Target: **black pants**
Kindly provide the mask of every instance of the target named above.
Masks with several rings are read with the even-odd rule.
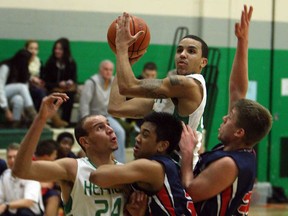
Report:
[[[74,99],[76,92],[65,92],[69,98],[70,99],[61,105],[62,111],[62,119],[69,123],[70,123],[71,115],[73,107],[74,101]]]
[[[16,213],[17,214],[13,214],[8,211],[8,210],[1,214],[1,216],[43,216],[43,214],[40,214],[38,215],[34,213],[28,208],[19,208]]]

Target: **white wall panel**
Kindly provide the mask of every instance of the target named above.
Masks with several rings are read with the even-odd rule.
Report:
[[[199,16],[199,4],[202,0],[135,0],[72,0],[0,0],[0,7],[13,8],[32,9],[57,10],[80,11],[88,11],[116,13],[120,13],[126,11],[131,13],[146,14],[166,15],[173,16]]]

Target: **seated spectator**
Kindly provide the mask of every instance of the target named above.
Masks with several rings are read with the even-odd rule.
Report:
[[[30,72],[29,87],[30,93],[32,97],[34,105],[37,111],[39,110],[42,100],[47,94],[45,86],[45,82],[40,78],[42,68],[43,68],[42,64],[38,56],[39,48],[38,42],[34,40],[28,40],[25,45],[25,49],[29,51],[32,55],[29,64],[29,74]]]
[[[12,175],[12,168],[14,164],[14,161],[19,149],[20,145],[15,143],[11,143],[7,148],[7,154],[6,152],[7,159],[8,169],[4,171],[1,177],[0,186],[0,215],[5,216],[19,216],[17,215],[26,216],[42,216],[44,209],[42,201],[41,191],[41,187],[39,182],[32,180],[26,180],[18,178]]]
[[[19,50],[12,58],[5,60],[0,63],[0,107],[3,111],[5,116],[6,121],[13,127],[22,127],[24,124],[32,122],[36,114],[37,114],[33,104],[33,101],[30,94],[27,83],[29,79],[28,65],[31,58],[31,53],[26,50]],[[21,117],[24,112],[24,118]]]
[[[59,207],[61,202],[60,195],[60,191],[55,183],[56,182],[41,182],[42,198],[44,203],[45,209],[45,216],[54,216],[58,215]],[[57,157],[58,144],[56,141],[52,140],[44,140],[39,142],[36,149],[35,154],[35,160],[39,160],[54,161]]]
[[[5,160],[1,159],[0,160],[0,176],[1,176],[3,172],[7,169],[7,165]]]
[[[125,137],[126,139],[125,131],[119,122],[115,118],[108,114],[107,110],[108,106],[109,98],[112,82],[114,78],[113,74],[114,68],[114,64],[109,60],[105,60],[100,63],[99,69],[99,73],[94,75],[86,81],[83,88],[81,92],[80,101],[80,117],[82,118],[87,115],[102,115],[108,118],[109,123],[114,130],[116,134],[118,141],[118,149],[114,153],[116,160],[122,163],[126,162],[125,161]]]
[[[71,133],[67,132],[61,132],[57,137],[57,141],[59,145],[58,151],[57,154],[57,159],[63,158],[66,157],[73,158],[77,158],[77,156],[72,152],[72,148],[74,144],[75,138],[74,140],[74,136]]]
[[[157,78],[157,65],[153,62],[148,62],[144,64],[143,69],[141,75],[138,76],[138,79],[153,79]]]
[[[57,119],[64,125],[64,120],[67,124],[70,122],[72,110],[73,108],[74,98],[77,91],[77,72],[76,63],[71,55],[70,44],[69,40],[66,38],[59,38],[54,44],[51,56],[46,63],[43,72],[43,78],[45,82],[48,93],[55,92],[60,92],[65,93],[69,96],[69,100],[63,104],[62,109],[62,119]]]

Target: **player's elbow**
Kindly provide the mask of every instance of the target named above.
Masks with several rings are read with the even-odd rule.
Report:
[[[189,181],[185,181],[183,177],[182,180],[182,184],[185,189],[188,190],[190,186],[191,185]]]
[[[192,198],[193,202],[198,202],[204,200],[203,197],[203,190],[201,191],[197,186],[190,182],[184,183],[182,181],[183,186],[185,190],[189,195]],[[206,196],[205,194],[204,197]]]
[[[115,106],[109,105],[107,110],[108,112],[111,116],[120,118],[124,116],[121,116],[120,112],[118,108],[119,108],[119,106]]]
[[[126,96],[129,92],[130,87],[127,85],[119,85],[119,93],[122,95]]]

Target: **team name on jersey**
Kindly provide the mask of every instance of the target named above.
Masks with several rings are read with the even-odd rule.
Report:
[[[121,189],[109,188],[102,188],[90,182],[85,180],[84,183],[84,194],[88,196],[95,195],[102,195],[109,194],[107,195],[115,194],[119,194],[123,193]]]

